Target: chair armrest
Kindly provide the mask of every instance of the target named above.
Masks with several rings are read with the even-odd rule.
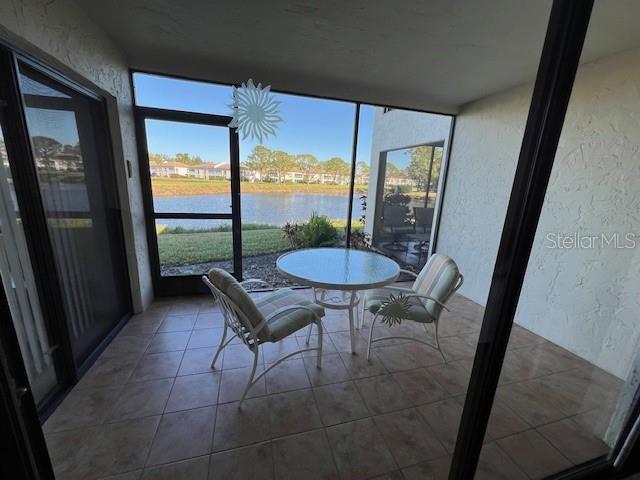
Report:
[[[258,278],[249,278],[251,279],[242,280],[244,281],[238,283],[244,287],[248,284],[256,283],[264,285],[270,288],[271,289],[275,289],[275,287],[271,284],[270,283]]]
[[[413,293],[411,294],[406,295],[406,297],[410,297],[423,299],[430,300],[434,302],[447,311],[451,310],[443,303],[438,300],[433,298],[429,296],[416,294],[417,293]]]
[[[416,293],[411,289],[412,288],[389,285],[384,287],[384,291],[385,290],[404,293],[410,295]]]
[[[408,274],[409,275],[413,277],[413,278],[417,278],[418,275],[415,273],[411,271],[404,269],[400,269],[400,273]]]

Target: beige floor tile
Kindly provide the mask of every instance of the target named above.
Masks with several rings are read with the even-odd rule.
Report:
[[[319,370],[317,367],[317,362],[315,357],[303,357],[304,365],[309,379],[312,385],[316,386],[345,381],[350,379],[350,375],[343,363],[341,357],[337,354],[323,354],[322,361],[322,366]]]
[[[385,445],[389,448],[397,463],[401,468],[441,457],[447,453],[435,434],[415,409],[410,409],[374,417],[374,421],[385,441]]]
[[[337,352],[343,353],[351,353],[351,348],[350,335],[348,330],[346,331],[342,331],[329,333],[329,336]],[[356,352],[365,352],[366,354],[367,342],[361,335],[354,333],[354,340],[355,344]]]
[[[440,339],[440,345],[447,363],[465,358],[473,357],[475,354],[476,345],[468,343],[462,336],[454,336],[450,337],[445,337]]]
[[[286,355],[300,350],[297,340],[294,336],[291,336],[274,343],[268,342],[262,345],[262,354],[265,363],[273,363]],[[288,358],[292,359],[300,359],[301,355],[295,355]]]
[[[266,374],[266,383],[267,393],[277,393],[311,387],[303,361],[299,359],[295,359],[280,363]]]
[[[494,443],[488,443],[483,446],[477,468],[475,478],[477,480],[525,480],[528,478],[500,447]]]
[[[176,301],[172,302],[168,312],[168,316],[175,316],[196,315],[198,314],[200,307],[198,302],[186,300],[184,298],[180,298]]]
[[[146,468],[142,476],[141,480],[207,480],[208,472],[209,457],[206,455],[203,456],[155,467]]]
[[[122,329],[118,335],[152,335],[156,333],[163,320],[163,317],[155,318],[144,318],[136,319],[133,316]]]
[[[418,405],[435,402],[449,397],[450,395],[435,379],[431,372],[425,368],[416,369],[393,373],[392,376],[402,389],[411,405]]]
[[[209,372],[211,373],[197,374],[177,377],[174,384],[170,395],[166,404],[165,412],[170,412],[208,406],[217,404],[219,387],[221,374],[218,372]]]
[[[197,316],[197,318],[193,329],[224,328],[224,318],[222,312],[219,310],[210,310],[212,311],[200,312]]]
[[[314,388],[313,391],[318,407],[323,425],[328,426],[364,418],[370,415],[367,407],[358,390],[353,382],[349,382],[337,383]]]
[[[178,372],[178,376],[202,373],[212,372],[211,365],[216,349],[215,347],[206,347],[208,348],[189,349],[185,351]],[[216,367],[219,368],[221,364],[220,356],[216,363]]]
[[[306,389],[282,393],[268,396],[269,406],[269,416],[271,424],[271,434],[272,438],[299,433],[318,428],[322,426],[320,415],[311,389]]]
[[[116,356],[132,354],[142,355],[149,345],[153,336],[152,334],[131,334],[123,335],[122,331],[109,345],[103,352],[105,356]]]
[[[190,331],[184,331],[180,332],[161,332],[156,334],[153,338],[147,350],[147,353],[155,353],[175,351],[181,351],[186,348],[190,335]]]
[[[499,387],[496,394],[496,398],[502,403],[507,405],[519,416],[529,424],[533,426],[541,425],[562,419],[566,416],[560,409],[556,401],[544,389],[538,380],[531,380],[527,382],[511,384]]]
[[[499,440],[496,442],[509,457],[532,479],[539,479],[544,478],[572,466],[571,462],[566,458],[535,430],[531,429]]]
[[[453,453],[455,446],[460,420],[462,413],[462,407],[455,399],[449,399],[419,407],[417,409],[435,433],[440,442],[443,444],[448,453]]]
[[[105,386],[113,386],[122,385],[129,379],[141,357],[137,354],[128,354],[126,355],[111,356],[109,357],[101,356],[83,377],[75,388],[78,389]]]
[[[251,367],[237,369],[225,370],[221,372],[221,378],[218,402],[223,403],[239,401],[245,388],[251,372]],[[265,378],[262,377],[251,387],[247,394],[247,398],[266,395],[266,385]]]
[[[143,356],[133,372],[129,380],[131,382],[145,381],[149,380],[175,377],[178,371],[183,355],[182,351],[167,352],[148,354]]]
[[[49,433],[101,424],[107,418],[110,408],[117,400],[122,390],[121,386],[114,387],[103,387],[75,390],[70,393],[58,407],[45,423],[42,430],[46,433]]]
[[[166,316],[158,330],[158,332],[192,331],[193,328],[196,321],[196,316],[192,314],[184,315],[172,315],[174,314]]]
[[[273,480],[273,460],[271,442],[268,442],[213,454],[210,456],[209,475],[209,480],[225,480],[240,479],[263,480]]]
[[[467,390],[470,377],[470,371],[459,361],[428,366],[427,370],[440,385],[451,395],[458,395],[465,394]]]
[[[222,404],[218,406],[215,424],[213,451],[220,451],[266,441],[271,437],[269,417],[269,400],[265,397],[247,399],[239,410],[237,402]]]
[[[57,478],[72,479],[99,478],[107,475],[131,471],[142,468],[147,457],[151,443],[159,421],[160,417],[148,417],[137,419],[47,435],[46,437],[49,453],[54,469]]]
[[[155,465],[173,462],[210,453],[216,408],[211,406],[203,408],[164,414],[158,427],[146,465]]]
[[[135,471],[118,474],[111,476],[102,477],[100,480],[138,480],[141,478],[143,471],[141,470],[135,470]]]
[[[291,337],[296,339],[297,342],[300,349],[307,348],[313,348],[318,346],[318,335],[311,335],[310,341],[308,345],[306,343],[306,337]],[[336,354],[337,351],[330,338],[326,332],[323,336],[323,351],[322,353],[323,357],[327,355]],[[311,357],[315,358],[317,355],[317,351],[308,351],[301,354],[304,357]]]
[[[537,429],[546,439],[566,457],[575,464],[579,464],[598,457],[609,452],[609,447],[599,439],[579,428],[579,426],[572,419],[566,419],[543,426]]]
[[[249,367],[253,365],[254,359],[254,354],[245,344],[238,344],[236,345],[229,345],[224,349],[222,354],[223,356],[222,369],[224,370],[238,368]],[[258,355],[258,365],[262,365],[264,360],[263,361],[262,348]],[[215,349],[213,349],[214,353]]]
[[[441,458],[409,467],[402,470],[405,480],[447,480],[448,478],[451,461],[451,456],[446,456]]]
[[[209,328],[205,329],[195,329],[192,331],[186,348],[191,349],[209,347],[218,347],[220,343],[223,333],[224,328]],[[231,337],[228,331],[227,340]]]
[[[173,378],[164,379],[126,384],[110,412],[108,417],[110,422],[133,418],[139,418],[154,415],[159,415],[163,412],[173,384]]]
[[[324,430],[317,430],[273,440],[273,452],[275,476],[277,480],[338,480],[338,475]]]
[[[440,353],[433,348],[413,342],[410,342],[405,344],[388,346],[376,348],[376,353],[385,367],[390,372],[394,372],[415,369],[421,367],[443,363],[444,361]]]
[[[364,479],[396,470],[397,466],[381,435],[370,418],[369,418],[330,427],[326,429],[330,445],[341,479],[348,480]]]
[[[359,391],[371,413],[375,415],[403,409],[411,406],[410,402],[398,383],[393,378],[390,374],[356,380],[355,383]]]
[[[340,357],[351,377],[355,379],[375,376],[387,373],[386,369],[375,352],[372,350],[369,362],[366,358],[366,353],[352,354],[348,352],[344,352],[340,353]]]

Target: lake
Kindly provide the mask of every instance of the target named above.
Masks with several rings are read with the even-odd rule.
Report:
[[[313,211],[332,219],[346,220],[348,208],[348,195],[332,195],[320,193],[242,193],[241,198],[241,207],[242,223],[255,223],[281,225],[287,222],[301,222],[307,220]],[[154,212],[171,213],[177,212],[190,213],[231,213],[230,200],[229,194],[203,195],[164,197],[154,197]],[[203,228],[231,222],[224,220],[214,220],[158,219],[157,223],[171,227],[182,226],[188,228]],[[354,197],[354,205],[353,220],[359,219],[361,213],[361,207],[358,193]]]

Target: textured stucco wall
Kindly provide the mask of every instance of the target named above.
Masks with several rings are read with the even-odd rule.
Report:
[[[135,309],[139,310],[147,306],[153,299],[153,295],[149,265],[140,182],[138,176],[138,161],[135,141],[131,91],[128,74],[128,68],[124,58],[107,36],[70,0],[0,0],[0,36],[16,47],[29,53],[85,83],[89,82],[113,97],[108,99],[108,106],[122,206],[125,211],[123,221],[128,250],[128,257]],[[133,176],[127,180],[125,160],[131,161]]]
[[[592,249],[549,249],[548,235],[578,232],[583,235],[639,232],[640,172],[640,50],[631,50],[581,66],[576,80],[516,315],[516,322],[622,378],[630,369],[640,333],[639,309],[640,245],[633,249],[615,249],[610,246]],[[455,258],[466,277],[461,293],[485,305],[532,90],[530,85],[469,104],[458,117],[452,150],[438,246],[438,250]]]
[[[374,115],[370,164],[370,174],[367,203],[370,207],[374,205],[377,192],[377,177],[379,169],[381,152],[432,143],[444,142],[443,158],[446,158],[452,116],[432,114],[396,109],[383,114],[383,108],[376,107]],[[366,214],[366,230],[370,235],[373,229],[375,212],[375,208],[368,208]]]

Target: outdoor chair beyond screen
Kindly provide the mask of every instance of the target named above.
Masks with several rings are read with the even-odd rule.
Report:
[[[392,339],[412,340],[436,348],[444,356],[440,347],[438,335],[438,327],[439,319],[442,309],[448,310],[445,304],[455,291],[459,289],[463,282],[463,277],[456,264],[450,257],[440,254],[433,254],[419,274],[404,270],[400,271],[412,275],[415,279],[411,288],[390,286],[366,292],[364,307],[374,315],[369,331],[367,351],[367,361],[370,357],[371,345],[376,342]],[[434,324],[435,345],[414,337],[396,336],[390,336],[372,339],[374,326],[381,312],[380,311],[384,301],[392,294],[397,297],[401,294],[408,298],[409,304],[403,319],[423,324],[428,336],[427,324]]]
[[[392,251],[403,251],[407,250],[407,246],[400,243],[404,236],[415,233],[414,225],[408,221],[407,216],[408,208],[402,205],[384,205],[383,214],[383,232],[392,235],[392,242],[386,245],[385,248]]]
[[[418,242],[415,247],[415,250],[419,252],[427,252],[429,246],[434,214],[434,208],[418,207],[413,207],[415,223],[415,238]]]
[[[323,336],[322,320],[324,309],[293,290],[286,287],[267,294],[254,301],[243,287],[249,284],[259,284],[272,288],[268,283],[258,279],[249,279],[240,283],[229,273],[221,269],[214,268],[201,278],[212,292],[214,299],[219,302],[224,318],[224,330],[221,340],[210,367],[215,370],[215,364],[221,352],[235,337],[239,338],[254,355],[253,366],[249,379],[238,406],[240,408],[249,390],[259,379],[285,359],[303,352],[317,350],[317,368],[321,368]],[[301,349],[283,356],[255,377],[258,362],[260,346],[266,342],[277,342],[303,328],[314,323],[318,330],[318,346]],[[227,335],[229,328],[234,333],[227,341]]]

